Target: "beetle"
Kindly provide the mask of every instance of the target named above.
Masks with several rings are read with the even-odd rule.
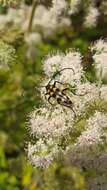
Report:
[[[57,102],[59,104],[66,107],[70,108],[73,112],[76,117],[76,114],[73,108],[73,103],[72,101],[65,92],[67,91],[65,90],[70,90],[70,88],[64,88],[61,90],[58,86],[57,88],[57,84],[65,85],[62,82],[55,80],[53,84],[52,83],[53,80],[55,79],[56,75],[60,74],[62,72],[67,69],[71,69],[73,72],[73,74],[75,74],[73,69],[71,68],[64,68],[61,70],[56,72],[49,81],[47,85],[46,86],[42,86],[40,87],[45,87],[46,89],[45,97],[48,101],[52,106],[54,104],[51,102],[51,98],[54,98]],[[74,87],[72,87],[71,90],[72,93],[77,96],[84,96],[86,94],[88,93],[80,94],[76,94],[75,92],[76,88]],[[47,99],[47,95],[48,95],[48,99]]]
[[[61,89],[58,87],[57,88],[57,84],[65,85],[63,83],[56,80],[55,80],[53,84],[52,83],[52,82],[56,76],[57,75],[61,73],[63,71],[67,69],[71,69],[73,72],[74,75],[74,70],[71,68],[64,68],[61,70],[56,72],[49,81],[47,85],[45,86],[41,86],[43,87],[47,88],[46,89],[45,97],[52,106],[54,104],[51,102],[51,98],[54,98],[57,102],[59,104],[66,107],[70,108],[73,112],[76,117],[76,114],[74,110],[73,109],[73,103],[69,97],[67,96],[65,92],[67,91],[65,90],[69,90],[69,88],[65,88]],[[47,97],[48,94],[48,99]]]

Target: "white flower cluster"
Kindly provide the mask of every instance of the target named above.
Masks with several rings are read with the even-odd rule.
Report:
[[[70,20],[68,17],[64,16],[64,13],[67,8],[67,4],[65,0],[53,0],[52,3],[52,7],[48,8],[47,9],[44,5],[38,4],[36,7],[32,25],[32,31],[36,33],[36,38],[34,41],[38,43],[38,39],[40,39],[40,35],[47,36],[53,32],[57,30],[56,29],[60,28],[64,26],[69,26],[70,24]],[[29,22],[32,9],[32,6],[28,6],[22,3],[18,9],[10,8],[8,9],[8,13],[5,15],[0,15],[0,30],[2,30],[11,25],[21,30],[26,33],[26,32],[28,29]],[[26,34],[25,36],[25,41],[29,43],[30,39],[32,39],[31,36],[30,36]],[[37,35],[38,33],[38,37],[37,39]],[[26,40],[26,37],[27,38],[29,39]],[[61,14],[61,18],[60,16]]]
[[[107,16],[107,1],[105,0],[103,0],[101,4],[100,9],[102,14]]]
[[[15,50],[12,46],[7,44],[2,41],[0,41],[0,69],[7,69],[5,70],[9,69],[10,66],[14,65],[14,64],[16,61],[16,55]]]
[[[65,136],[65,139],[69,131],[71,127],[69,126],[72,125],[73,121],[73,115],[71,111],[69,109],[66,114],[63,109],[59,106],[57,106],[51,113],[51,111],[49,107],[41,108],[34,111],[30,116],[30,122],[31,134],[35,135],[37,139],[38,138],[42,138],[46,139],[51,137],[55,138],[58,137],[59,139]],[[68,118],[69,115],[69,120]],[[45,123],[45,128],[44,126]]]
[[[81,0],[70,0],[69,7],[69,11],[68,11],[70,15],[78,14],[79,12],[84,11],[85,14],[83,18],[83,27],[88,28],[96,27],[98,19],[100,15],[100,11],[96,5],[97,2],[93,0],[89,0],[85,2],[84,0],[84,2]]]
[[[36,32],[32,32],[30,33],[25,35],[25,41],[28,45],[31,49],[33,45],[38,44],[42,42],[42,39],[40,34]]]
[[[43,33],[45,37],[51,34],[55,31],[57,31],[55,30],[64,26],[69,26],[70,24],[70,20],[66,16],[65,17],[63,13],[62,16],[61,13],[65,10],[66,10],[66,4],[65,0],[62,1],[58,0],[54,1],[56,0],[53,1],[53,6],[49,9],[48,10],[45,6],[41,5],[38,5],[35,11],[35,14],[33,22],[33,28],[36,29],[38,28],[40,32],[41,30],[42,32]],[[42,11],[42,15],[41,13]],[[61,17],[59,16],[61,15]]]
[[[38,140],[36,144],[32,145],[34,144],[29,143],[28,148],[28,156],[30,161],[34,166],[38,167],[42,167],[44,168],[49,166],[53,160],[55,155],[58,150],[58,146],[54,143],[52,139],[47,140],[45,144],[45,140],[39,139],[41,140]]]
[[[101,98],[107,102],[107,85],[102,85],[101,89],[100,87]]]
[[[103,81],[107,82],[107,42],[101,39],[97,41],[91,48],[91,50],[93,53],[94,64],[95,68],[96,76],[102,80],[105,80]]]
[[[82,57],[80,53],[69,50],[66,54],[62,53],[57,53],[52,55],[47,56],[43,63],[43,67],[46,78],[40,86],[47,85],[50,79],[54,79],[49,83],[52,84],[56,81],[61,82],[61,84],[56,84],[57,88],[61,89],[61,90],[67,87],[69,88],[65,95],[61,94],[60,95],[66,98],[66,94],[72,102],[72,106],[71,107],[58,104],[57,100],[51,97],[50,101],[54,106],[50,105],[46,99],[49,97],[44,95],[47,91],[44,86],[41,89],[41,97],[43,100],[43,107],[36,109],[29,115],[29,124],[30,132],[33,137],[36,141],[34,144],[30,143],[28,147],[28,155],[29,159],[34,166],[47,167],[51,164],[60,153],[66,154],[66,152],[70,147],[74,147],[74,149],[81,147],[84,149],[91,145],[95,147],[96,144],[102,144],[103,140],[102,136],[105,137],[105,132],[107,121],[107,115],[99,112],[96,107],[94,116],[91,115],[94,111],[89,112],[91,117],[89,117],[88,121],[85,121],[86,119],[85,113],[88,106],[92,104],[94,105],[97,100],[104,101],[107,103],[107,88],[106,84],[101,87],[97,86],[95,83],[91,83],[85,78],[85,74],[81,63],[82,61]],[[77,135],[76,137],[72,136],[74,128],[79,121],[77,119],[83,119],[86,124],[86,126],[81,134]],[[72,138],[75,138],[75,144],[70,143]],[[93,52],[95,46],[92,46]],[[38,144],[41,145],[38,149]]]
[[[7,28],[10,24],[14,24],[14,26],[18,26],[18,27],[22,25],[25,20],[25,7],[23,6],[19,9],[9,8],[8,11],[9,12],[5,15],[0,15],[0,24],[1,22],[0,26],[0,30],[5,29],[6,26]]]
[[[77,13],[80,5],[81,4],[81,0],[70,0],[69,11],[70,16],[71,15]]]
[[[105,184],[107,186],[106,176],[107,166],[107,149],[106,145],[107,141],[107,113],[102,113],[98,111],[96,111],[93,116],[90,117],[86,122],[85,129],[77,139],[76,143],[75,144],[68,147],[66,154],[67,159],[67,163],[69,160],[70,164],[83,168],[83,170],[87,172],[90,171],[92,171],[97,174],[96,175],[94,178],[94,182],[93,180],[93,176],[88,177],[88,181],[87,186],[88,184],[89,189],[93,189],[93,186],[95,190],[99,189],[98,187],[98,183],[101,187],[101,189],[104,189]],[[100,175],[100,173],[103,173],[103,176]]]
[[[54,74],[52,73],[59,71],[57,70],[61,70],[65,68],[70,68],[72,69],[67,69],[63,71],[59,77],[60,81],[64,81],[62,82],[66,83],[68,82],[70,84],[77,83],[81,81],[81,78],[83,74],[83,69],[81,63],[81,54],[78,52],[69,51],[65,56],[65,54],[61,54],[57,53],[56,55],[48,56],[46,60],[44,60],[44,71],[47,76],[50,77]]]
[[[100,13],[99,12],[97,8],[92,6],[90,6],[88,10],[88,12],[85,18],[84,25],[84,26],[88,28],[95,27],[97,25],[97,21]]]
[[[32,6],[28,6],[23,3],[24,2],[20,3],[20,7],[16,9],[12,8],[9,8],[7,14],[3,15],[0,15],[0,30],[4,30],[9,27],[11,27],[19,29],[23,32],[25,33],[25,41],[28,45],[28,47],[30,43],[30,47],[31,49],[31,44],[37,44],[41,42],[43,38],[50,38],[50,36],[54,34],[59,30],[61,31],[62,30],[66,28],[64,27],[70,27],[72,24],[72,15],[79,14],[81,14],[81,9],[85,13],[86,13],[83,17],[83,27],[89,28],[97,26],[97,22],[101,12],[102,8],[100,10],[96,5],[96,1],[90,0],[86,3],[80,0],[72,0],[68,1],[64,0],[52,0],[52,6],[47,8],[47,7],[42,4],[42,1],[37,1],[37,4],[34,13],[32,24],[31,34],[27,33],[29,26],[31,15],[32,10]],[[101,2],[101,7],[106,4],[106,3]]]
[[[59,1],[61,0],[52,0],[52,6],[51,11],[52,11],[57,15],[61,15],[62,12],[66,12],[65,11],[67,8],[67,2],[64,0]]]
[[[37,140],[36,144],[34,144],[34,145],[30,143],[28,147],[28,156],[30,161],[33,165],[37,167],[39,166],[44,167],[48,167],[54,159],[59,153],[64,151],[66,145],[69,138],[70,131],[72,130],[74,114],[70,111],[72,110],[66,110],[66,112],[59,106],[58,106],[54,109],[56,110],[53,110],[48,107],[41,108],[33,112],[32,113],[30,116],[29,126],[30,126],[31,133]]]
[[[107,114],[103,114],[97,111],[94,115],[95,116],[90,117],[88,121],[87,122],[85,129],[77,140],[76,145],[78,148],[82,148],[84,151],[85,149],[86,148],[97,144],[98,145],[99,143],[103,143],[104,137],[105,136],[107,141],[107,135],[105,132],[104,134],[104,129],[107,129]]]

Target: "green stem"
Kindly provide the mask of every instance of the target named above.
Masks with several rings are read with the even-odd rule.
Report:
[[[37,0],[34,0],[33,2],[31,14],[28,27],[28,32],[29,34],[32,30],[32,28],[33,20],[34,16],[37,3]]]

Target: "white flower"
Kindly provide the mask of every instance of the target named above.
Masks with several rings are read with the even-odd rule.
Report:
[[[70,0],[70,5],[69,14],[71,15],[77,13],[79,9],[81,2],[81,0]]]
[[[52,30],[55,28],[56,28],[57,22],[56,15],[55,17],[54,12],[49,10],[43,6],[39,5],[41,6],[38,6],[35,12],[35,15],[33,23],[33,27],[41,27],[42,30],[42,27],[45,31],[47,28],[47,32],[49,29]],[[41,13],[42,11],[42,15]]]
[[[30,46],[40,43],[41,43],[42,39],[41,40],[41,35],[39,33],[33,32],[29,34],[26,34],[25,37],[25,42]]]
[[[33,165],[33,166],[47,168],[45,167],[49,167],[49,166],[53,160],[53,158],[51,154],[42,156],[43,155],[38,156],[40,155],[36,155],[36,151],[37,145],[33,145],[29,143],[28,148],[28,157],[30,161]]]
[[[81,84],[77,86],[77,94],[84,95],[83,98],[83,102],[85,103],[89,103],[91,101],[99,98],[99,90],[100,90],[94,83],[92,84],[88,82]]]
[[[70,51],[72,52],[68,52],[63,58],[62,62],[60,63],[61,67],[61,69],[67,68],[71,68],[74,70],[68,69],[65,70],[61,73],[60,80],[63,82],[71,84],[80,82],[81,80],[82,74],[83,76],[83,69],[81,63],[81,54],[78,52],[74,52]]]
[[[68,17],[64,17],[60,22],[58,26],[60,27],[58,28],[62,28],[71,26],[71,21]]]
[[[107,102],[107,85],[103,85],[100,89],[101,95],[99,96]]]
[[[56,73],[57,72],[61,70],[63,70],[61,73],[60,73],[59,77],[59,81],[63,82],[64,83],[75,84],[79,82],[80,84],[81,78],[82,77],[84,72],[83,73],[83,69],[81,63],[81,57],[80,53],[76,52],[71,52],[73,51],[66,53],[66,55],[62,54],[57,54],[52,56],[48,56],[44,61],[44,70],[45,74],[49,77]],[[66,69],[64,70],[62,69]]]
[[[100,89],[94,84],[92,84],[88,82],[85,83],[81,84],[79,84],[77,85],[76,92],[77,96],[75,95],[72,99],[74,106],[74,110],[75,110],[77,115],[80,115],[84,113],[86,106],[90,104],[90,103],[96,101],[94,100],[99,99]]]
[[[8,12],[6,16],[6,19],[8,23],[13,23],[18,26],[21,26],[25,20],[25,10],[23,6],[22,8],[18,9],[18,10],[13,8],[9,8]]]
[[[55,73],[53,72],[57,72],[56,71],[61,69],[60,66],[60,62],[61,64],[63,57],[63,53],[62,55],[60,54],[55,54],[57,55],[49,56],[43,61],[43,68],[46,75],[50,77],[51,76]]]
[[[66,10],[67,6],[67,2],[64,0],[52,0],[52,6],[51,11],[54,11],[55,15],[59,15],[63,12],[62,11]]]
[[[96,42],[91,48],[92,52],[94,53],[93,56],[95,69],[97,78],[107,81],[107,42],[103,40],[100,40]]]
[[[28,25],[26,27],[26,23],[27,21],[27,25],[29,21],[30,9],[32,9],[28,7],[23,4],[22,4],[19,9],[9,8],[7,14],[5,15],[0,15],[0,30],[4,29],[6,26],[7,28],[10,23],[12,25],[10,26],[20,27],[20,29],[25,31],[28,27]]]
[[[70,25],[70,19],[68,17],[64,16],[64,15],[60,17],[59,15],[60,15],[63,10],[64,8],[65,10],[65,6],[66,2],[64,5],[65,0],[64,2],[59,0],[58,0],[54,2],[57,2],[54,6],[49,9],[48,9],[42,5],[38,5],[36,9],[34,18],[33,23],[33,27],[36,31],[37,28],[43,33],[44,37],[48,37],[59,28]],[[42,11],[42,15],[41,13]]]
[[[97,23],[97,20],[99,16],[99,12],[97,8],[95,7],[90,6],[90,8],[89,8],[87,16],[85,17],[84,26],[88,28],[95,27]]]
[[[56,108],[55,109],[51,111],[51,109],[49,112],[49,107],[47,108],[42,108],[38,110],[38,109],[32,112],[32,114],[30,116],[29,126],[31,130],[31,134],[35,135],[38,138],[43,138],[45,139],[50,137],[57,138],[55,137],[59,138],[57,139],[65,137],[66,138],[69,134],[72,128],[73,124],[73,119],[74,117],[72,111],[70,109],[65,112],[61,106],[56,106]]]
[[[46,168],[50,166],[55,156],[55,154],[57,154],[59,148],[58,147],[55,143],[54,144],[52,139],[51,139],[43,141],[41,138],[40,140],[38,140],[36,144],[33,144],[29,143],[28,146],[28,157],[30,161],[33,165],[33,166],[38,167]]]
[[[63,14],[67,7],[67,2],[64,0],[53,0],[52,5],[52,7],[48,8],[47,8],[41,4],[36,6],[35,12],[32,25],[32,30],[35,32],[41,32],[44,37],[48,37],[59,28],[61,28],[65,26],[69,26],[70,24],[70,19],[66,16]],[[11,26],[15,26],[17,28],[21,27],[19,28],[24,32],[26,32],[28,30],[30,15],[31,17],[32,6],[26,6],[26,5],[22,3],[18,9],[10,8],[9,7],[8,11],[6,15],[0,15],[0,21],[1,25],[0,26],[0,30],[5,29],[3,28],[8,27],[9,24],[11,24]],[[61,14],[61,18],[60,16]]]
[[[0,69],[5,68],[3,69],[8,69],[10,65],[11,67],[16,61],[16,55],[15,50],[12,46],[5,43],[1,41],[0,44]]]
[[[84,149],[84,148],[88,149],[86,148],[91,145],[95,145],[101,143],[103,143],[102,135],[103,137],[105,134],[103,130],[106,128],[107,128],[107,115],[105,114],[99,113],[101,112],[97,112],[93,115],[95,116],[90,117],[85,128],[87,130],[84,130],[80,136],[77,141],[76,146]],[[107,139],[107,134],[106,137]]]
[[[98,41],[94,43],[91,47],[91,51],[99,54],[103,52],[107,53],[107,42],[104,40],[102,39],[98,39],[100,40],[96,40]]]
[[[106,169],[107,163],[107,150],[106,146],[107,140],[107,113],[103,113],[96,111],[93,116],[90,117],[86,122],[85,128],[84,129],[80,136],[77,139],[75,143],[68,146],[66,151],[65,153],[68,158],[69,163],[82,168],[86,170],[86,171],[90,171],[90,169],[98,174],[98,172],[102,172],[105,176],[106,172],[107,168]],[[93,175],[91,180],[93,181]]]
[[[107,53],[102,53],[98,55],[96,53],[93,57],[93,58],[95,61],[95,65],[96,73],[98,78],[102,78],[103,80],[107,80]]]
[[[4,15],[0,15],[0,30],[3,30],[5,27],[7,23],[6,16]]]
[[[104,2],[103,0],[100,6],[100,9],[102,13],[106,16],[107,14],[107,1],[105,0]]]

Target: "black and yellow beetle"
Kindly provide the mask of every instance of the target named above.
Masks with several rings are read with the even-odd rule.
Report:
[[[70,92],[74,95],[79,96],[83,96],[88,93],[80,94],[76,94],[76,88],[75,86],[70,88],[65,88],[61,89],[55,85],[58,83],[62,85],[64,85],[63,83],[56,80],[54,80],[56,76],[62,72],[67,69],[71,69],[73,72],[73,74],[75,74],[73,69],[71,68],[64,68],[61,70],[56,72],[52,77],[46,86],[42,86],[40,87],[45,87],[46,89],[46,91],[45,96],[50,104],[52,105],[54,104],[50,101],[52,97],[53,98],[57,101],[58,105],[59,104],[66,107],[70,108],[73,112],[76,117],[76,114],[73,108],[74,105],[70,98],[67,96],[65,92],[67,91],[65,90],[70,90]],[[53,79],[54,81],[52,85],[52,83]],[[48,94],[48,98],[46,97]]]
[[[53,75],[51,80],[50,80],[46,86],[41,86],[43,87],[47,88],[46,89],[45,97],[49,96],[48,97],[47,99],[50,104],[53,105],[52,101],[51,103],[51,98],[54,98],[57,102],[59,104],[66,107],[70,108],[74,113],[76,115],[74,110],[73,109],[73,103],[70,99],[66,94],[65,91],[68,90],[69,90],[69,88],[65,88],[61,89],[55,85],[58,83],[62,85],[64,85],[64,84],[56,80],[55,80],[53,84],[52,83],[53,80],[55,79],[56,75],[60,74],[61,72],[67,69],[71,69],[73,72],[74,74],[74,70],[71,68],[63,68],[62,70],[58,71]]]

